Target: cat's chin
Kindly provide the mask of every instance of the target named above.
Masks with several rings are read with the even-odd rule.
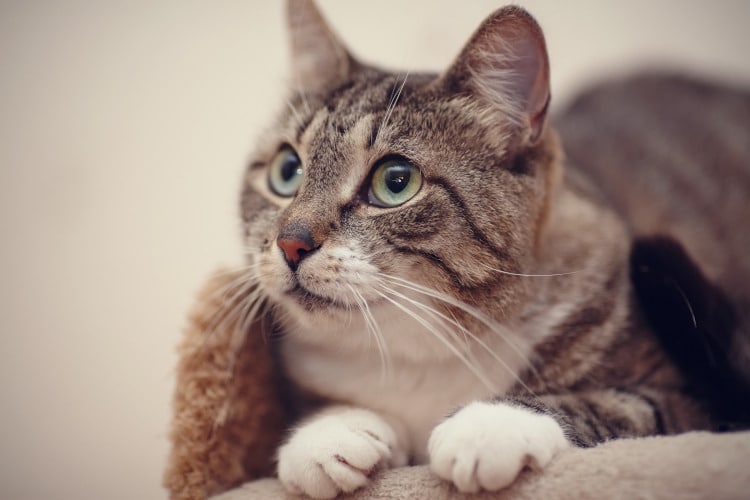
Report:
[[[293,287],[285,291],[284,295],[286,299],[292,301],[297,305],[307,311],[315,313],[338,312],[342,312],[349,313],[357,304],[346,301],[341,297],[329,297],[322,295],[310,290],[298,282],[296,282]],[[368,306],[373,305],[368,303]]]

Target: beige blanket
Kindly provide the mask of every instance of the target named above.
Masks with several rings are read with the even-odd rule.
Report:
[[[388,499],[432,500],[451,499],[495,499],[499,500],[558,499],[750,499],[750,432],[727,434],[696,433],[677,436],[612,441],[592,449],[572,449],[559,456],[544,471],[525,473],[508,489],[493,494],[461,495],[447,483],[433,476],[426,466],[400,468],[383,472],[376,476],[370,486],[347,497],[353,500]],[[281,485],[276,479],[265,479],[248,483],[237,489],[216,497],[217,500],[274,499],[300,499],[295,495],[286,495]]]

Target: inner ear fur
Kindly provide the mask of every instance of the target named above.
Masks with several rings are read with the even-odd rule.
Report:
[[[441,79],[455,91],[474,95],[499,112],[523,131],[524,139],[532,144],[538,141],[544,129],[550,97],[549,80],[549,62],[543,33],[536,20],[521,7],[509,6],[498,10],[487,18],[469,40],[457,58]]]

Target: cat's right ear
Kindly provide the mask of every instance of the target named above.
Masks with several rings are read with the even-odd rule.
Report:
[[[355,68],[357,64],[346,48],[327,24],[312,0],[287,0],[287,16],[291,45],[292,69],[296,85],[309,92],[323,92],[336,84],[347,80]]]
[[[540,137],[545,124],[550,96],[549,83],[549,62],[542,30],[533,17],[520,7],[510,6],[500,9],[485,20],[466,45],[454,63],[442,77],[442,81],[448,85],[451,91],[473,95],[509,119],[522,129],[526,140],[534,144]]]

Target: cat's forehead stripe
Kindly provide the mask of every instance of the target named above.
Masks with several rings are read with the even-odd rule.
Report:
[[[297,143],[304,146],[309,145],[313,140],[315,136],[320,129],[322,124],[328,119],[329,112],[325,107],[319,109],[314,113],[311,116],[307,123],[307,126],[302,130],[297,139]]]
[[[339,195],[342,203],[348,202],[355,197],[360,186],[367,175],[370,161],[367,151],[363,146],[368,142],[368,138],[373,120],[373,115],[368,114],[357,121],[344,137],[344,138],[351,146],[353,153],[351,164],[349,166],[349,175],[346,176],[339,188]]]
[[[298,98],[300,102],[294,106],[297,115],[301,107],[306,113],[303,117],[292,116],[296,123],[298,141],[303,137],[323,110],[328,115],[332,116],[339,133],[344,133],[350,128],[357,125],[360,119],[369,114],[376,113],[385,113],[390,105],[394,104],[394,98],[397,94],[400,86],[406,83],[405,78],[399,75],[384,73],[380,73],[372,79],[364,78],[351,81],[335,90],[325,100],[318,102],[318,108],[313,110],[307,109],[310,103],[300,94]],[[373,122],[373,133],[370,139],[374,140],[378,127],[383,124]]]

